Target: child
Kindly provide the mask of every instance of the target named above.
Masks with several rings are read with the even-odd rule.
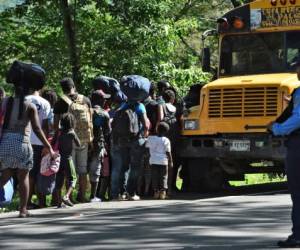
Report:
[[[80,147],[80,142],[74,130],[75,126],[75,119],[73,115],[69,113],[65,113],[62,117],[60,124],[61,125],[60,134],[58,138],[58,147],[61,158],[60,168],[56,176],[56,184],[55,191],[57,202],[58,207],[62,207],[62,203],[68,206],[73,206],[73,204],[70,200],[70,197],[75,186],[77,181],[76,170],[72,159],[72,155],[73,145]],[[65,177],[67,180],[67,191],[63,199],[61,196],[61,190],[63,186]]]
[[[157,135],[153,135],[148,137],[148,141],[147,142],[146,147],[149,148],[150,154],[150,159],[149,161],[151,166],[152,178],[152,184],[154,191],[154,199],[166,199],[166,191],[168,188],[168,167],[172,169],[173,165],[171,151],[171,144],[169,139],[165,136],[169,130],[169,125],[164,122],[159,122],[157,129]]]

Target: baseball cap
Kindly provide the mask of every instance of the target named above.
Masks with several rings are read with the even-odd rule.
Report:
[[[92,92],[92,99],[93,97],[95,98],[99,98],[108,99],[112,96],[109,94],[104,93],[104,91],[102,90],[96,90]]]

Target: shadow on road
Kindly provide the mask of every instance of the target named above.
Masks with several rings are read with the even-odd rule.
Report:
[[[278,239],[287,236],[280,233],[284,230],[288,230],[288,224],[290,220],[290,204],[279,204],[274,202],[284,195],[272,195],[260,197],[250,196],[246,199],[235,196],[233,200],[221,199],[200,201],[170,204],[166,204],[162,202],[160,206],[152,207],[118,209],[118,210],[111,209],[106,213],[92,214],[98,211],[83,210],[79,212],[84,216],[75,216],[69,219],[48,221],[31,224],[26,224],[14,228],[1,229],[0,244],[5,249],[72,249],[127,249],[259,249],[269,249],[274,247]],[[56,218],[66,216],[66,214],[57,214]]]

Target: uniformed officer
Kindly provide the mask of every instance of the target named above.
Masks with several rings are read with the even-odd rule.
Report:
[[[269,129],[277,136],[288,136],[287,143],[287,151],[285,164],[289,190],[291,194],[292,204],[292,222],[293,226],[292,229],[292,233],[286,240],[278,242],[278,246],[283,248],[296,247],[300,247],[300,88],[296,88],[292,95],[292,98],[288,107],[283,113],[276,121],[277,122],[269,124]],[[295,66],[298,78],[300,81],[300,55],[292,66]]]

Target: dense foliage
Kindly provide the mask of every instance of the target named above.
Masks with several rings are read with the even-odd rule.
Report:
[[[73,76],[76,81],[77,87],[82,91],[87,91],[90,87],[90,80],[94,77],[101,74],[118,78],[125,74],[141,74],[155,81],[163,78],[167,79],[183,93],[187,90],[188,86],[196,82],[207,82],[210,76],[201,72],[200,61],[201,49],[200,38],[203,31],[216,26],[216,18],[235,4],[239,4],[239,1],[203,0],[92,0],[32,0],[22,1],[9,1],[12,8],[5,8],[0,6],[0,18],[1,22],[0,31],[0,55],[1,59],[0,72],[0,84],[4,84],[5,73],[11,62],[15,59],[34,62],[40,64],[46,69],[48,86],[52,87],[57,85],[58,80],[65,76]],[[18,4],[15,8],[13,3]]]

